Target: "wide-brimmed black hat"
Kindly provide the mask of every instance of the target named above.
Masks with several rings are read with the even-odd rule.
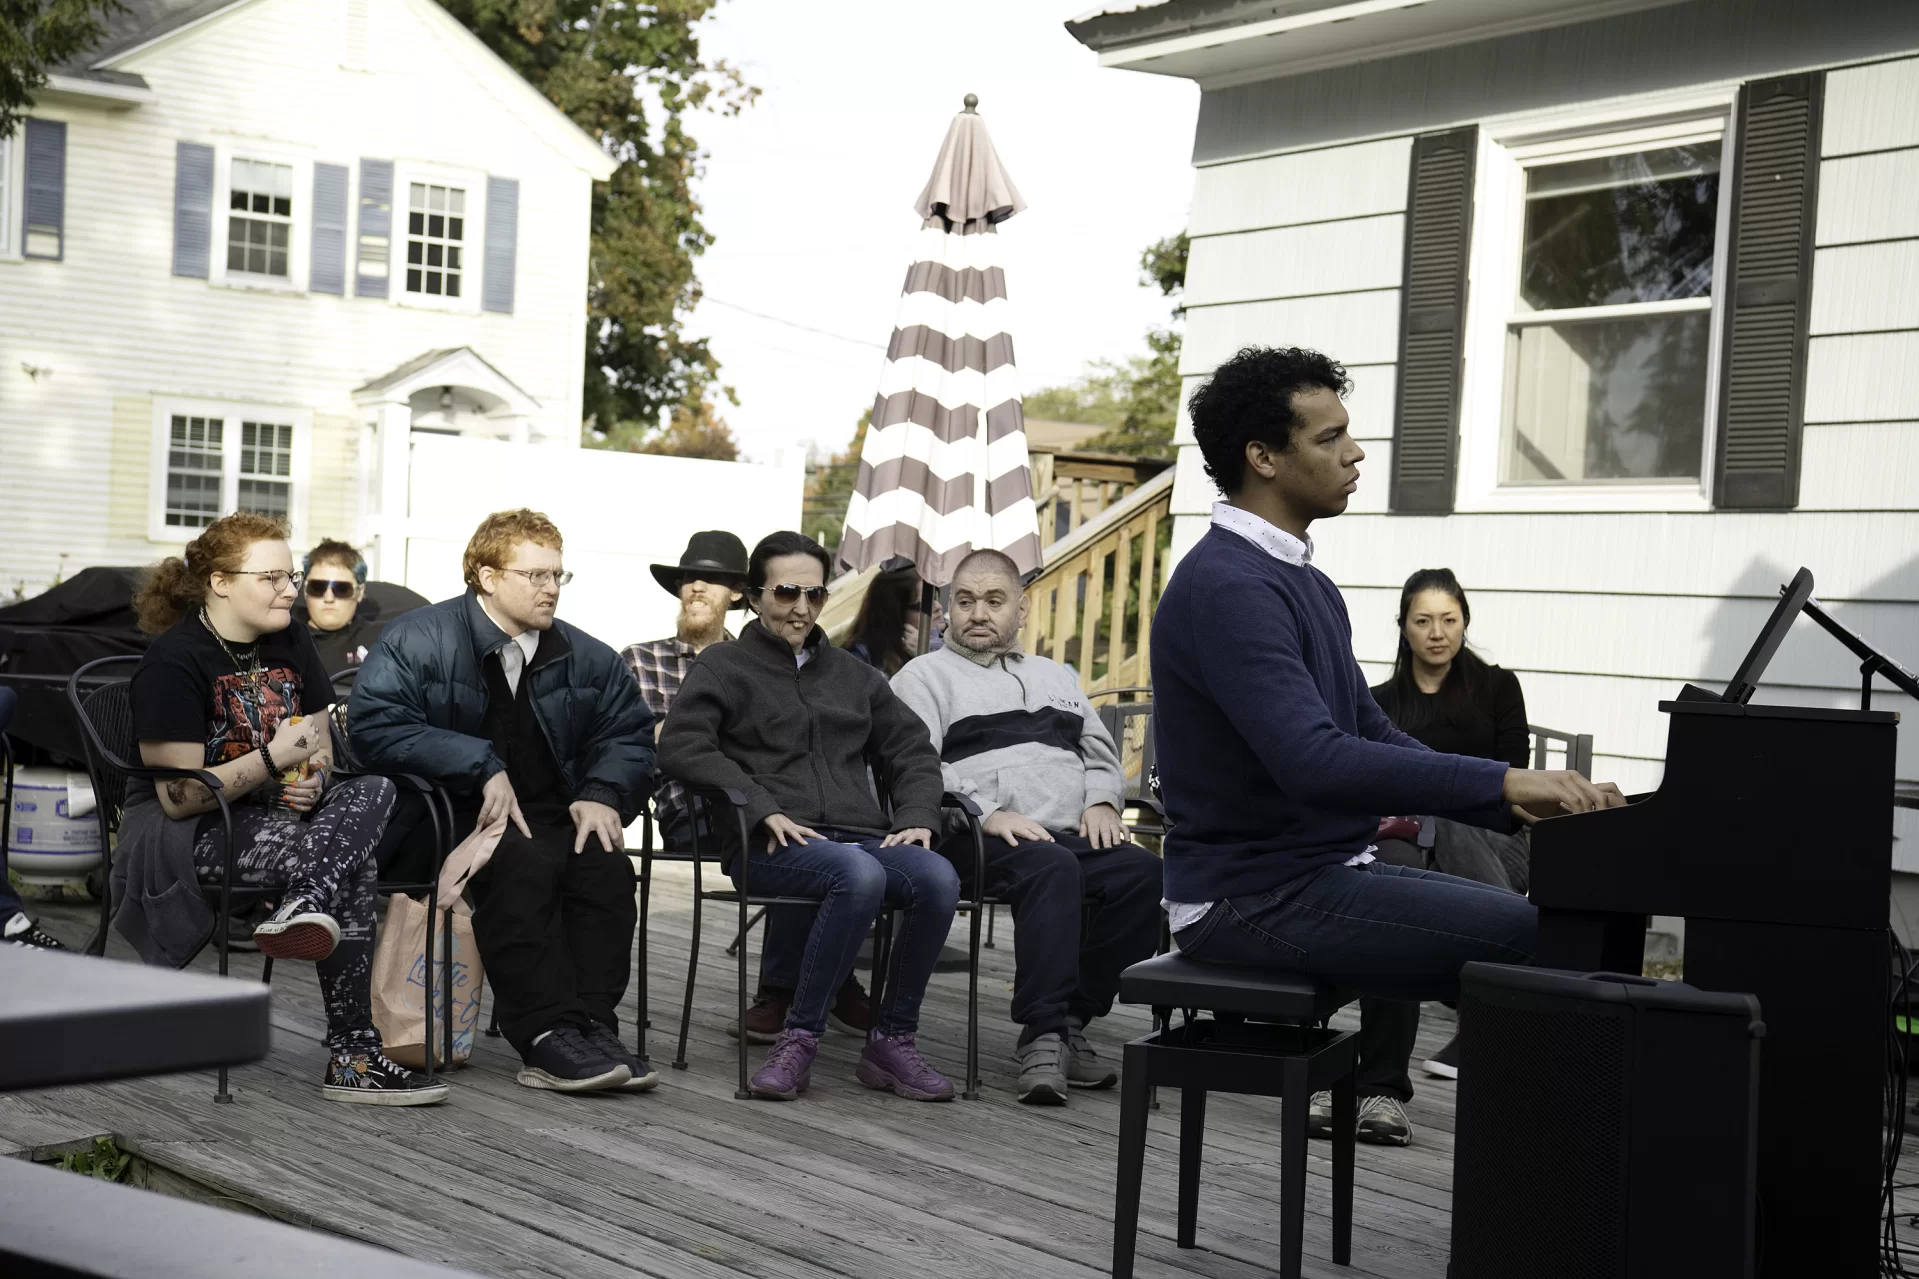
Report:
[[[689,577],[695,577],[727,584],[744,591],[749,569],[749,555],[743,543],[734,533],[721,530],[709,530],[693,533],[678,565],[654,564],[649,567],[656,580],[668,593],[678,597],[681,584]]]

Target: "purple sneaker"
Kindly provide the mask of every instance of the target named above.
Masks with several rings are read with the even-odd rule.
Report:
[[[869,1040],[859,1061],[856,1073],[860,1082],[870,1088],[890,1090],[903,1098],[920,1101],[947,1101],[954,1097],[954,1086],[936,1071],[918,1050],[914,1034],[892,1037],[875,1034]]]
[[[805,1029],[789,1028],[779,1033],[763,1065],[750,1081],[750,1092],[757,1097],[775,1100],[793,1100],[809,1086],[811,1066],[818,1051],[818,1037]]]

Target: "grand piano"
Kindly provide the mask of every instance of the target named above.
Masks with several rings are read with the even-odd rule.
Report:
[[[1754,686],[1796,617],[1804,612],[1862,658],[1862,699],[1868,706],[1875,674],[1919,697],[1919,681],[1826,614],[1812,597],[1812,576],[1801,568],[1724,694],[1686,686],[1677,699],[1659,704],[1670,724],[1662,786],[1620,808],[1544,820],[1533,831],[1531,897],[1540,910],[1537,964],[1558,969],[1639,973],[1648,915],[1685,917],[1684,980],[1702,989],[1755,994],[1765,1023],[1758,1122],[1758,1272],[1762,1279],[1865,1278],[1878,1274],[1882,1127],[1892,973],[1888,936],[1897,713],[1881,710],[1822,709],[1752,704]]]

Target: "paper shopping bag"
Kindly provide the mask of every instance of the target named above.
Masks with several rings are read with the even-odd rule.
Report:
[[[427,1057],[425,1008],[430,989],[434,1010],[433,1058],[437,1068],[446,1068],[443,1018],[451,1018],[453,1029],[452,1066],[464,1064],[472,1054],[483,985],[483,971],[473,934],[470,910],[462,896],[468,880],[486,864],[505,829],[504,820],[472,835],[450,854],[443,868],[431,966],[425,953],[429,908],[424,901],[402,894],[392,895],[375,947],[371,976],[371,1010],[388,1058],[411,1069],[424,1068]]]

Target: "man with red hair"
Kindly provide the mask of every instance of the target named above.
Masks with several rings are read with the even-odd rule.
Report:
[[[655,781],[653,718],[623,662],[609,646],[555,617],[560,591],[573,576],[563,568],[561,533],[544,514],[524,509],[493,514],[483,521],[464,552],[466,594],[400,617],[386,629],[361,671],[349,709],[349,736],[358,757],[374,770],[422,774],[452,791],[464,831],[506,820],[506,831],[491,862],[474,880],[475,940],[495,991],[501,1030],[526,1063],[517,1078],[525,1086],[571,1092],[655,1087],[659,1074],[619,1040],[616,1009],[630,979],[636,911],[632,865],[624,850],[624,827],[636,818]]]

